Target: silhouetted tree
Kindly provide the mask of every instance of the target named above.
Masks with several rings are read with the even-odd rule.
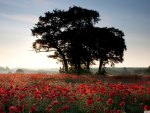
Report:
[[[84,28],[88,26],[92,26],[99,21],[99,14],[97,11],[85,9],[84,8],[73,6],[75,7],[70,7],[68,11],[58,10],[53,10],[53,12],[47,12],[44,17],[40,16],[39,18],[39,22],[35,25],[37,27],[35,27],[31,30],[34,37],[35,36],[39,38],[33,43],[33,47],[36,51],[37,52],[42,52],[43,49],[45,53],[46,52],[52,52],[53,50],[53,54],[48,56],[51,58],[54,58],[60,61],[63,65],[65,69],[65,72],[68,72],[68,60],[69,54],[67,53],[69,50],[69,40],[64,39],[61,35],[62,35],[63,32],[68,32],[66,31],[77,29],[79,30]],[[80,40],[74,41],[77,39],[72,39],[74,40],[70,43],[73,45],[73,43],[78,45],[79,46],[75,45],[78,49],[79,51],[80,47],[80,44],[77,44],[81,41]],[[74,63],[79,65],[76,67],[80,68],[80,60],[75,60],[75,57],[74,59],[75,61],[73,62],[77,62],[79,63]],[[76,54],[76,59],[80,59],[79,58]],[[76,51],[71,51],[74,52]]]
[[[105,72],[104,67],[103,69],[101,68],[106,66],[105,65],[109,63],[113,66],[115,63],[122,62],[123,60],[123,54],[125,49],[126,51],[126,47],[124,39],[123,40],[124,33],[120,30],[113,28],[102,28],[89,26],[81,29],[74,29],[66,32],[64,37],[67,38],[68,42],[67,54],[68,60],[71,66],[75,67],[76,70],[80,70],[82,66],[83,67],[87,67],[86,68],[88,71],[90,66],[92,63],[93,65],[95,60],[99,60],[99,66],[98,73],[102,73]]]
[[[44,17],[40,16],[39,18],[39,22],[35,25],[37,26],[33,28],[32,31],[33,36],[39,37],[38,38],[33,44],[33,48],[37,51],[42,52],[42,48],[44,51],[45,52],[53,52],[53,55],[49,55],[48,57],[57,59],[61,61],[62,61],[63,65],[65,68],[66,72],[68,71],[68,67],[67,60],[65,54],[65,50],[64,45],[61,44],[61,39],[59,37],[62,31],[62,29],[65,25],[64,24],[64,13],[66,12],[59,10],[53,10],[53,12],[46,12]]]
[[[34,48],[36,52],[51,52],[51,54],[47,57],[56,59],[62,63],[63,67],[62,69],[65,69],[65,72],[68,72],[68,67],[74,68],[74,69],[79,71],[84,68],[85,68],[90,71],[90,65],[95,63],[93,62],[95,61],[99,61],[99,68],[98,73],[100,73],[104,72],[103,68],[106,64],[110,63],[112,66],[116,63],[124,61],[123,60],[124,49],[125,51],[126,49],[125,41],[123,38],[124,34],[121,30],[113,28],[109,28],[105,27],[105,28],[94,27],[95,24],[100,20],[99,18],[99,14],[97,11],[85,9],[80,7],[74,6],[70,7],[68,11],[60,10],[56,9],[51,12],[47,12],[46,11],[45,16],[41,16],[39,17],[39,21],[35,26],[33,29],[31,29],[33,36],[36,36],[37,38],[33,44],[33,48]]]
[[[92,58],[94,57],[88,57],[91,55],[89,49],[90,49],[86,42],[89,41],[90,41],[89,38],[88,33],[90,29],[87,27],[85,27],[81,29],[74,28],[62,33],[62,37],[67,41],[64,42],[68,42],[66,44],[68,45],[66,49],[67,51],[66,53],[69,65],[71,66],[71,69],[74,69],[78,71],[78,72],[82,69],[83,69],[87,68],[85,69],[89,70],[89,66],[92,62],[93,61]],[[89,64],[88,66],[86,65]],[[89,59],[90,58],[92,59]]]
[[[145,69],[145,73],[148,74],[150,74],[150,66],[147,66],[149,67]]]
[[[93,32],[93,38],[94,38],[96,42],[95,43],[94,50],[95,48],[95,57],[98,61],[99,58],[99,68],[98,73],[101,73],[103,71],[102,68],[103,66],[104,68],[106,64],[110,63],[112,67],[115,63],[118,63],[123,61],[124,50],[126,50],[126,47],[124,37],[123,39],[124,34],[121,30],[113,28],[95,28]]]
[[[16,73],[23,74],[24,73],[23,69],[18,69],[17,68]]]

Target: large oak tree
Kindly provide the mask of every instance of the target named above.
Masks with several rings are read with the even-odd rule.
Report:
[[[33,36],[35,36],[38,38],[33,44],[33,48],[37,51],[41,52],[42,50],[42,48],[46,52],[54,51],[54,54],[49,56],[50,57],[57,59],[62,63],[65,69],[65,72],[68,72],[68,60],[66,55],[66,51],[67,41],[65,43],[65,41],[61,36],[62,32],[74,29],[81,29],[87,26],[93,26],[99,19],[99,14],[97,11],[85,9],[80,7],[74,6],[75,7],[70,7],[68,11],[58,10],[53,10],[53,12],[47,12],[46,11],[45,16],[41,16],[39,17],[39,21],[35,26],[33,29],[31,29]]]
[[[112,65],[116,64],[114,63],[122,62],[123,58],[124,50],[126,50],[126,47],[124,37],[123,39],[124,34],[121,30],[113,28],[103,28],[95,27],[94,25],[100,20],[99,17],[99,13],[96,11],[74,6],[75,7],[70,7],[68,11],[60,10],[54,10],[51,12],[47,12],[46,11],[45,16],[40,16],[38,22],[33,29],[31,29],[33,36],[36,36],[37,38],[33,44],[33,48],[38,52],[51,52],[50,58],[53,58],[59,60],[62,64],[64,68],[65,72],[68,72],[68,67],[72,67],[76,70],[80,70],[85,67],[88,71],[90,69],[90,65],[95,63],[93,62],[98,61],[99,61],[99,68],[98,73],[101,73],[102,69],[102,67],[106,65],[105,64],[109,63]]]

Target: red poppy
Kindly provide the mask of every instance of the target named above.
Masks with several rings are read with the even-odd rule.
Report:
[[[63,110],[69,110],[70,108],[70,106],[66,105],[64,107],[63,105]]]
[[[36,111],[36,105],[35,104],[30,108],[30,112],[33,113]]]
[[[125,106],[125,102],[123,101],[118,105],[121,107]]]
[[[59,104],[60,103],[56,100],[52,102],[52,106],[53,104],[54,106]]]
[[[144,109],[145,111],[150,110],[150,106],[146,105],[144,105]]]
[[[116,113],[121,113],[121,110],[117,110]]]
[[[106,103],[108,104],[106,105],[110,105],[115,101],[111,98],[109,98]]]

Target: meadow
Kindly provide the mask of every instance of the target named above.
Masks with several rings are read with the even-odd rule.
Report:
[[[54,75],[46,74],[0,74],[0,113],[142,113],[150,109],[150,76],[139,76],[135,75],[129,76],[113,76],[103,77],[97,76],[83,75],[77,76],[79,75],[61,74],[52,74]]]

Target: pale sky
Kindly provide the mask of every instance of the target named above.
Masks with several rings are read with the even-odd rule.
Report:
[[[37,38],[32,36],[31,30],[38,21],[39,16],[43,16],[45,12],[50,11],[57,9],[68,10],[69,7],[74,5],[89,9],[95,10],[99,12],[101,20],[96,26],[103,27],[114,27],[119,29],[123,31],[125,35],[125,39],[127,47],[127,51],[125,51],[124,62],[114,65],[117,67],[148,67],[150,64],[150,0],[0,0],[0,66],[7,66],[11,68],[17,67],[33,69],[34,68],[59,68],[61,64],[57,64],[55,60],[47,58],[48,53],[37,53],[33,51],[28,51],[32,49],[32,42]]]

